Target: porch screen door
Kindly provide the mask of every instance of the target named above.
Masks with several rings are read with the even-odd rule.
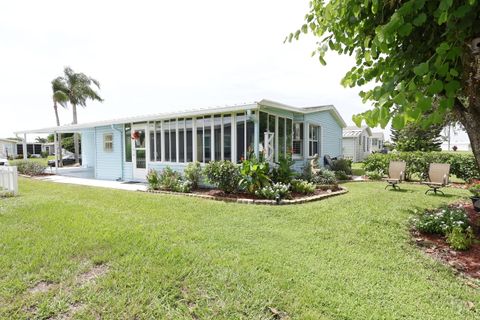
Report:
[[[145,180],[147,172],[146,163],[147,150],[146,135],[146,124],[135,124],[132,129],[132,153],[133,171],[133,175],[136,180]]]

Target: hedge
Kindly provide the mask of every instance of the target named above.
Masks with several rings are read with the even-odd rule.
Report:
[[[377,153],[369,155],[364,161],[364,167],[366,171],[378,171],[380,170],[386,173],[388,172],[389,161],[406,161],[406,179],[411,180],[415,175],[421,179],[426,179],[428,175],[429,163],[449,163],[451,166],[450,173],[455,176],[468,182],[473,179],[480,179],[480,171],[472,154],[437,152],[393,152],[388,154],[383,154]]]

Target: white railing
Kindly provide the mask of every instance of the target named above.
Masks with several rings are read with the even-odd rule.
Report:
[[[15,195],[18,194],[18,178],[17,167],[15,166],[0,166],[0,193],[5,192],[11,192]]]

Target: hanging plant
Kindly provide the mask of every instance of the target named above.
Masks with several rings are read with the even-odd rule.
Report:
[[[132,134],[131,138],[133,139],[131,140],[138,140],[140,137],[140,133],[137,131],[133,131]]]

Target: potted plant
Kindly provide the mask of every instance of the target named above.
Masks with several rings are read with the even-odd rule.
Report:
[[[476,212],[480,212],[480,183],[477,183],[470,187],[469,190],[473,195],[471,198],[473,203],[474,208]]]

